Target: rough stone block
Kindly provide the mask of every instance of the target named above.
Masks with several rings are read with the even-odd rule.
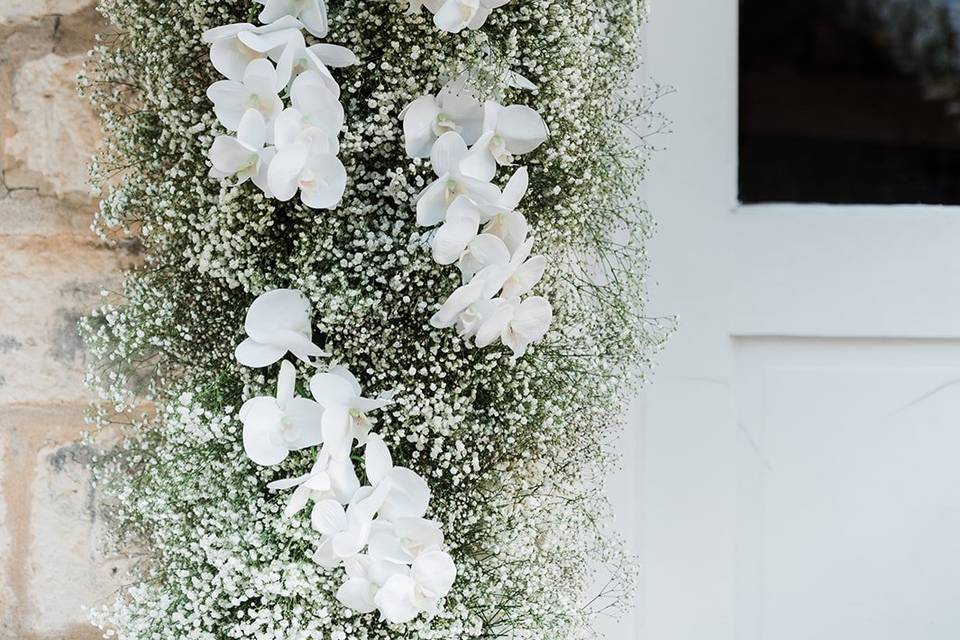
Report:
[[[12,81],[12,108],[7,115],[5,127],[8,133],[4,143],[4,182],[8,189],[37,189],[40,193],[60,196],[91,197],[88,166],[101,138],[98,119],[89,103],[77,96],[76,80],[84,59],[83,55],[66,57],[51,53],[36,59],[26,61],[15,71]]]
[[[0,308],[0,402],[82,402],[90,397],[83,383],[84,351],[77,329],[78,320],[100,302],[100,292],[105,289],[116,291],[119,286],[119,270],[132,264],[129,254],[108,249],[89,240],[66,236],[43,237],[22,236],[18,237],[0,237],[0,295],[4,301]]]
[[[4,626],[0,626],[1,638],[93,638],[99,636],[87,623],[86,607],[97,606],[115,590],[126,571],[124,559],[104,557],[98,550],[96,497],[86,466],[94,452],[76,441],[85,426],[83,420],[84,405],[41,406],[7,405],[0,416],[0,444],[4,450],[2,479],[4,518],[8,531],[3,573],[7,576],[2,587],[6,589]]]
[[[71,14],[93,5],[95,0],[0,0],[0,24],[9,24],[26,21],[50,15],[64,15]]]

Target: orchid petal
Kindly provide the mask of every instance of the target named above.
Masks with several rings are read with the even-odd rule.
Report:
[[[512,155],[520,155],[531,152],[546,140],[548,136],[548,129],[541,116],[531,108],[523,105],[511,105],[500,110],[497,125],[497,132],[504,141],[507,149]]]
[[[375,434],[371,434],[368,438],[365,450],[365,464],[368,481],[375,486],[384,479],[393,467],[392,458],[388,448],[381,437]]]
[[[457,171],[461,160],[466,156],[468,149],[462,137],[456,132],[450,131],[441,135],[433,145],[430,155],[433,168],[438,177]]]
[[[377,606],[374,600],[374,596],[376,592],[376,587],[369,581],[364,579],[352,578],[341,585],[336,594],[338,601],[346,607],[358,613],[364,614],[372,612],[376,610]]]
[[[403,127],[405,139],[405,151],[410,158],[424,158],[429,157],[437,137],[433,129],[433,125],[440,111],[435,98],[428,95],[415,100],[403,111]]]
[[[322,534],[332,535],[347,529],[348,523],[345,511],[341,504],[335,500],[327,499],[315,503],[311,513],[311,525],[314,530]]]
[[[384,619],[395,624],[405,623],[414,619],[419,613],[419,608],[413,603],[414,590],[416,586],[414,579],[407,575],[398,574],[390,577],[386,582],[377,592],[374,598],[376,605]]]

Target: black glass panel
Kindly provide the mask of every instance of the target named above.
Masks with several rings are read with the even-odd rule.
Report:
[[[921,203],[960,204],[960,0],[741,0],[740,65],[739,191],[742,202]]]

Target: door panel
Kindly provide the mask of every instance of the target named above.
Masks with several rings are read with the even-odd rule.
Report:
[[[637,456],[638,493],[621,490],[614,498],[628,518],[641,560],[639,611],[605,632],[608,639],[691,640],[938,640],[960,636],[960,465],[954,463],[960,440],[960,208],[929,206],[738,205],[737,199],[737,0],[653,0],[646,44],[645,77],[678,88],[659,105],[675,123],[652,158],[645,196],[660,225],[650,249],[652,314],[677,314],[679,329],[660,358],[657,372],[632,415],[623,451]]]

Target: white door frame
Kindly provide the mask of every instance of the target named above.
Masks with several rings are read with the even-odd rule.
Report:
[[[665,148],[654,155],[645,191],[646,200],[659,225],[650,248],[652,315],[677,314],[679,327],[660,359],[653,383],[644,393],[629,432],[624,453],[639,457],[639,490],[631,524],[642,562],[639,609],[607,636],[621,640],[777,640],[761,636],[755,609],[760,587],[751,546],[758,516],[750,501],[748,456],[762,459],[757,428],[739,401],[752,391],[738,375],[737,344],[760,338],[933,340],[960,338],[960,287],[945,290],[944,283],[960,283],[960,207],[915,206],[739,205],[737,198],[738,0],[653,0],[645,45],[644,77],[678,89],[659,105],[673,122],[672,133],[656,141]]]

